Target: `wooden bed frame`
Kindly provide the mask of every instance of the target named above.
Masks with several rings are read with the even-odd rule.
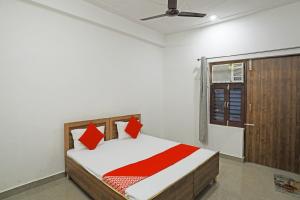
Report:
[[[81,128],[86,128],[88,124],[92,122],[97,126],[105,126],[105,140],[109,140],[118,138],[118,133],[115,122],[118,121],[127,121],[133,116],[141,120],[141,114],[135,114],[133,115],[128,115],[109,118],[90,120],[77,122],[65,123],[64,126],[64,137],[65,145],[64,149],[65,159],[65,169],[66,175],[78,185],[91,197],[96,200],[125,200],[125,197],[108,185],[91,174],[72,159],[67,156],[67,151],[73,148],[73,141],[71,133],[71,130]],[[167,188],[163,188],[161,192],[151,198],[153,200],[190,200],[195,199],[198,194],[205,188],[216,181],[216,178],[219,172],[219,153],[217,153],[207,161],[191,171],[191,172],[176,182],[172,184]]]

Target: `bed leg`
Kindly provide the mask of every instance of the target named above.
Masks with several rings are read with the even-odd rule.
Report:
[[[68,180],[72,180],[71,179],[70,175],[66,173],[66,177]]]
[[[217,182],[217,178],[216,177],[212,179],[210,183],[212,185],[216,183]]]

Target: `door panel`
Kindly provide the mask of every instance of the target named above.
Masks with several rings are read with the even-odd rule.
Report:
[[[294,172],[300,173],[300,125],[299,121],[300,109],[300,56],[290,56],[288,57],[266,58],[252,60],[252,65],[249,63],[247,71],[247,106],[246,123],[251,124],[255,124],[255,126],[246,126],[246,136],[245,155],[247,161]]]

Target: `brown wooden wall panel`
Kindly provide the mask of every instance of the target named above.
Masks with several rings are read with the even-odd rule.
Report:
[[[252,123],[256,126],[246,128],[246,159],[247,161],[294,172],[300,173],[299,166],[299,157],[300,153],[299,146],[299,122],[300,108],[299,104],[300,100],[300,78],[299,74],[300,68],[300,56],[283,57],[258,59],[252,60],[252,70],[247,72],[247,123]]]
[[[297,78],[296,89],[297,87],[297,117],[296,121],[297,127],[297,132],[295,140],[296,140],[295,148],[295,152],[300,152],[300,63],[300,56],[294,58],[294,65],[297,66],[296,74]],[[300,172],[300,153],[295,153],[295,157],[296,167],[295,171]]]
[[[297,118],[296,122],[297,120],[297,126],[300,126],[300,100],[299,102],[300,96],[300,79],[299,81],[300,77],[300,56],[296,57],[295,57],[293,61],[294,63],[293,65],[297,66],[296,74],[297,78],[296,88],[297,92]]]

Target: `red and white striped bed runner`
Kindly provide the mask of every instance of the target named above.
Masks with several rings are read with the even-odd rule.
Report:
[[[103,181],[118,191],[125,196],[125,190],[132,185],[163,170],[183,159],[201,148],[183,144],[179,144],[160,153],[143,160],[130,164],[114,170],[103,175]]]

